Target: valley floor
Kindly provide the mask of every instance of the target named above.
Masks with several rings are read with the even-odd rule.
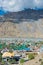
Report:
[[[25,63],[23,64],[26,65],[40,65],[42,63],[38,60],[43,59],[40,53],[39,55],[37,55],[35,59],[28,61]]]
[[[27,61],[22,65],[41,65],[41,63],[40,59],[42,59],[43,60],[42,54],[40,54],[36,56],[35,59]],[[14,65],[21,65],[19,64],[11,64]]]

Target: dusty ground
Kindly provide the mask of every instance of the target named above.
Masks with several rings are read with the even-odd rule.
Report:
[[[25,63],[23,64],[26,65],[40,65],[41,61],[40,63],[39,59],[43,59],[41,54],[40,54],[38,55],[37,55],[35,59],[28,61]]]
[[[36,56],[35,59],[27,61],[22,65],[40,65],[41,63],[42,62],[38,60],[41,59],[43,60],[43,57],[42,56],[43,54],[39,54],[39,55]],[[19,64],[11,64],[14,65],[21,65]]]

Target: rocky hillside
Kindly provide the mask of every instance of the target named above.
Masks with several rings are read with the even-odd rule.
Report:
[[[0,37],[16,37],[29,38],[43,38],[43,19],[40,19],[36,21],[35,20],[31,20],[27,19],[29,20],[6,20],[4,22],[0,22]],[[17,22],[19,21],[19,23]],[[14,22],[13,23],[13,21],[14,21]]]
[[[6,18],[19,19],[28,19],[37,20],[41,18],[43,18],[43,9],[39,10],[27,9],[22,11],[16,12],[8,12],[4,15]]]

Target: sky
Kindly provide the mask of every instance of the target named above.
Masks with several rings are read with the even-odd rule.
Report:
[[[0,7],[1,7],[6,11],[11,11],[11,12],[24,10],[24,8],[33,8],[34,10],[35,7],[39,8],[43,8],[43,0],[0,0]]]

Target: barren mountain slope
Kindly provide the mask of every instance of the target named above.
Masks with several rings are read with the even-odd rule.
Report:
[[[0,37],[20,37],[25,38],[23,37],[30,38],[43,38],[43,19],[40,19],[36,21],[28,21],[30,20],[25,21],[23,20],[19,23],[14,23],[17,21],[12,22],[10,21],[0,22]]]

